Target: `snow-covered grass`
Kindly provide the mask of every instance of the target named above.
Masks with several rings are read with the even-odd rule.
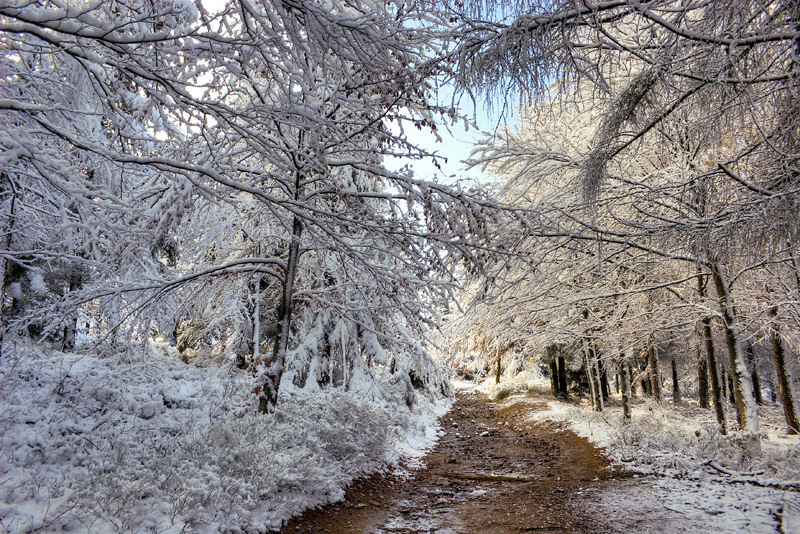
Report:
[[[648,399],[634,403],[631,424],[623,424],[622,408],[616,401],[602,412],[554,400],[548,400],[549,410],[533,413],[532,418],[568,421],[576,433],[607,449],[606,454],[612,459],[624,464],[627,468],[643,474],[654,474],[675,477],[692,477],[711,472],[717,475],[732,476],[724,471],[743,474],[758,473],[756,482],[764,485],[800,484],[800,437],[767,432],[762,442],[764,456],[753,458],[747,454],[743,441],[737,433],[722,435],[711,411],[702,409],[691,403],[683,403],[677,406],[660,406]],[[779,416],[777,407],[764,406],[761,410],[765,429],[776,429]]]
[[[269,416],[254,414],[251,377],[225,366],[195,367],[163,354],[149,353],[139,357],[62,354],[19,339],[3,347],[0,381],[2,389],[2,476],[0,480],[0,532],[55,531],[92,532],[222,532],[263,531],[278,528],[285,520],[305,509],[341,499],[345,488],[356,478],[394,465],[404,458],[417,457],[436,440],[435,421],[447,408],[420,395],[413,409],[333,388],[306,395],[299,393]]]
[[[531,411],[531,420],[552,420],[568,422],[573,431],[605,449],[607,456],[640,479],[634,490],[627,486],[594,497],[594,504],[607,512],[609,520],[642,513],[664,514],[663,531],[733,533],[739,532],[764,533],[780,531],[786,533],[800,533],[800,437],[782,434],[782,412],[778,406],[761,406],[764,456],[757,458],[748,457],[743,441],[735,433],[724,437],[719,431],[712,412],[700,408],[691,401],[675,406],[661,406],[640,397],[634,405],[631,424],[624,424],[619,399],[613,399],[603,412],[595,412],[589,407],[562,402],[551,397],[547,399],[548,409]],[[517,397],[506,402],[520,402]],[[541,407],[541,397],[534,401]],[[543,384],[531,384],[534,389]]]

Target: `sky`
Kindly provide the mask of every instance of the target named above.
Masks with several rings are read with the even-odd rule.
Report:
[[[439,155],[447,158],[447,162],[439,162],[443,170],[439,171],[430,159],[416,161],[400,158],[389,158],[385,163],[388,168],[395,170],[408,163],[413,168],[415,177],[421,179],[431,180],[435,177],[447,183],[452,183],[460,179],[469,179],[481,182],[485,181],[483,173],[477,168],[466,171],[463,162],[469,157],[475,143],[484,137],[484,132],[492,132],[505,120],[497,110],[502,109],[501,105],[493,104],[491,113],[486,101],[478,98],[474,104],[466,97],[457,102],[459,113],[465,116],[470,122],[469,129],[465,128],[464,121],[459,121],[451,125],[437,124],[437,132],[440,140],[429,130],[418,130],[412,127],[405,129],[405,133],[410,141]],[[439,101],[448,106],[452,99],[452,87],[440,87]],[[516,117],[511,117],[507,122],[513,122]]]

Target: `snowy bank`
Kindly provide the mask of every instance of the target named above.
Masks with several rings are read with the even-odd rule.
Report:
[[[761,417],[768,435],[763,441],[764,454],[763,458],[750,458],[736,435],[721,436],[710,411],[701,409],[691,402],[665,408],[647,400],[634,403],[632,422],[622,425],[622,408],[614,401],[602,412],[538,395],[534,397],[514,397],[504,402],[530,402],[538,407],[530,412],[530,419],[536,421],[566,421],[575,433],[604,448],[607,456],[624,469],[635,473],[636,481],[592,497],[592,504],[617,528],[628,519],[643,513],[664,515],[663,532],[768,533],[795,533],[800,531],[800,437],[781,434],[775,431],[781,427],[779,409],[763,406]],[[546,400],[547,409],[541,410],[542,400]]]
[[[0,532],[41,531],[116,532],[214,532],[269,531],[305,509],[340,500],[352,480],[423,454],[436,440],[435,420],[447,410],[449,400],[420,395],[412,408],[331,387],[306,396],[299,392],[270,415],[255,415],[252,377],[225,367],[195,367],[161,354],[150,353],[133,359],[119,355],[104,357],[54,352],[20,339],[3,347],[0,381],[2,389],[2,477],[0,481]]]

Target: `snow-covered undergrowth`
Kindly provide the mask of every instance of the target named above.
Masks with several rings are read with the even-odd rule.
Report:
[[[606,449],[606,454],[612,459],[625,464],[627,468],[643,474],[654,474],[678,477],[704,477],[709,474],[730,477],[732,473],[753,478],[758,484],[779,486],[800,484],[800,437],[768,433],[762,441],[764,456],[753,458],[747,454],[741,438],[738,434],[722,435],[709,410],[703,410],[692,404],[662,407],[649,400],[633,405],[631,424],[622,424],[622,408],[615,403],[601,412],[556,401],[549,401],[550,410],[533,414],[535,418],[557,419],[569,421],[574,431]],[[776,429],[779,417],[778,408],[765,406],[761,410],[765,429]]]
[[[0,481],[0,532],[50,531],[111,532],[222,532],[263,531],[278,528],[284,521],[306,509],[341,499],[347,486],[356,478],[389,467],[406,456],[418,455],[436,440],[435,421],[447,408],[419,394],[413,409],[335,388],[309,395],[297,394],[271,415],[258,415],[250,405],[252,379],[226,368],[197,368],[159,353],[133,359],[122,356],[100,357],[44,350],[22,340],[4,346],[0,378],[2,390],[2,477]]]
[[[475,387],[476,390],[487,395],[490,400],[502,400],[513,394],[524,393],[531,391],[540,391],[545,381],[539,376],[530,371],[522,371],[512,378],[504,377],[498,384],[494,376],[487,377]],[[549,382],[545,385],[549,390]]]
[[[745,446],[735,433],[726,437],[720,434],[712,412],[701,409],[692,403],[663,407],[648,400],[634,404],[631,424],[622,425],[622,408],[616,401],[602,412],[554,400],[548,400],[548,410],[531,412],[530,419],[567,421],[574,432],[605,448],[607,456],[638,476],[655,475],[645,492],[640,486],[634,498],[627,490],[598,497],[598,505],[622,515],[639,507],[652,507],[653,512],[672,514],[672,527],[665,522],[664,531],[686,532],[709,531],[720,533],[751,532],[799,532],[800,519],[800,438],[776,432],[781,427],[779,407],[765,406],[761,408],[762,427],[766,430],[762,444],[764,455],[757,459],[745,454]],[[729,410],[728,420],[735,415]]]

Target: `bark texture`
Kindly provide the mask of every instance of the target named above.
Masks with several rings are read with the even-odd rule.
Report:
[[[282,296],[277,315],[275,344],[274,342],[272,360],[268,368],[266,377],[259,400],[259,412],[264,413],[274,410],[277,404],[280,382],[283,374],[290,333],[291,320],[293,307],[294,285],[300,257],[300,241],[302,234],[302,224],[299,218],[294,217],[293,221],[292,238],[290,243],[284,276]]]
[[[701,408],[708,409],[709,407],[709,400],[708,396],[709,392],[708,381],[708,365],[707,361],[703,356],[701,348],[698,346],[697,351],[699,394],[699,401]]]
[[[655,340],[651,338],[648,350],[648,362],[650,369],[650,387],[654,401],[659,404],[662,404],[662,392],[658,353],[656,346]]]
[[[727,425],[722,401],[723,397],[722,386],[719,374],[719,369],[716,357],[712,334],[711,323],[711,317],[705,317],[701,319],[701,332],[703,339],[706,352],[707,362],[707,367],[711,383],[711,388],[713,403],[717,420],[723,435],[727,434]],[[706,298],[706,277],[698,275],[697,279],[698,287],[698,292],[701,298]]]
[[[740,430],[749,433],[748,448],[751,455],[761,455],[761,444],[758,436],[759,426],[757,408],[755,401],[751,379],[746,367],[743,348],[740,338],[736,319],[727,284],[718,265],[712,262],[711,267],[712,277],[717,293],[729,355],[737,415]]]
[[[630,396],[631,397],[630,377],[628,373],[628,370],[624,364],[620,364],[619,369],[619,375],[621,378],[622,382],[621,386],[622,390],[623,420],[623,424],[628,424],[631,419]]]
[[[788,434],[796,434],[800,433],[800,418],[798,415],[798,408],[796,404],[791,375],[786,363],[785,353],[779,325],[776,324],[773,330],[772,341],[775,364],[778,381],[778,389],[784,409],[784,413],[789,430]],[[777,317],[777,309],[773,308],[770,313],[773,317]]]
[[[566,362],[564,356],[558,356],[557,362],[558,368],[558,375],[559,387],[560,395],[567,400],[568,396],[568,389],[566,373]]]
[[[677,366],[674,357],[671,362],[672,378],[672,385],[673,403],[677,405],[681,403],[681,396],[679,383],[678,379]]]

